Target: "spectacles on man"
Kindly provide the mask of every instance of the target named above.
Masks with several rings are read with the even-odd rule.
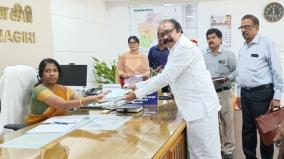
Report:
[[[172,33],[175,28],[171,29],[168,29],[163,32],[161,32],[159,33],[159,37],[163,37],[164,36]]]
[[[240,30],[249,30],[255,27],[255,25],[244,25],[237,28]]]

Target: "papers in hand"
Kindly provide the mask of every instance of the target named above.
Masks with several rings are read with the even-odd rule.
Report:
[[[213,82],[220,81],[224,81],[225,79],[225,77],[213,77],[212,80]]]
[[[138,82],[141,82],[143,79],[142,75],[133,75],[135,76],[131,76],[127,79],[125,79],[125,82],[124,87],[128,87],[130,84],[134,84]]]
[[[108,101],[112,101],[123,100],[125,95],[132,90],[128,89],[116,89],[114,90],[113,90],[106,95],[103,99],[103,100]]]

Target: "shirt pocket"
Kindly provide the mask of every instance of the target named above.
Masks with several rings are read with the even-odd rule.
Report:
[[[217,65],[217,67],[215,73],[219,74],[221,77],[221,75],[225,75],[228,74],[229,70],[228,65],[228,60],[223,59],[219,59]]]
[[[265,52],[260,50],[261,49],[257,49],[253,52],[250,52],[248,55],[248,59],[247,64],[249,67],[249,69],[256,70],[260,69],[261,65],[263,65],[264,62],[265,64],[266,58],[263,52]]]

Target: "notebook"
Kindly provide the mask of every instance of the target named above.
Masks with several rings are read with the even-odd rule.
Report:
[[[125,104],[118,107],[117,107],[116,111],[119,112],[139,112],[143,110],[143,105],[138,104],[134,104],[130,103],[131,104]]]

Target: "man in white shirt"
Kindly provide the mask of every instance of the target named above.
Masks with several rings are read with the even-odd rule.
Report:
[[[131,87],[136,90],[127,94],[126,99],[129,101],[133,100],[137,98],[141,98],[169,84],[175,97],[175,101],[184,118],[187,123],[187,142],[190,159],[221,159],[221,149],[218,125],[218,112],[220,108],[219,100],[214,88],[209,71],[206,68],[204,60],[201,51],[196,45],[183,35],[182,29],[179,23],[173,19],[162,20],[159,26],[158,31],[159,36],[161,37],[163,42],[170,50],[167,63],[163,71],[156,76],[145,81],[137,83]]]

